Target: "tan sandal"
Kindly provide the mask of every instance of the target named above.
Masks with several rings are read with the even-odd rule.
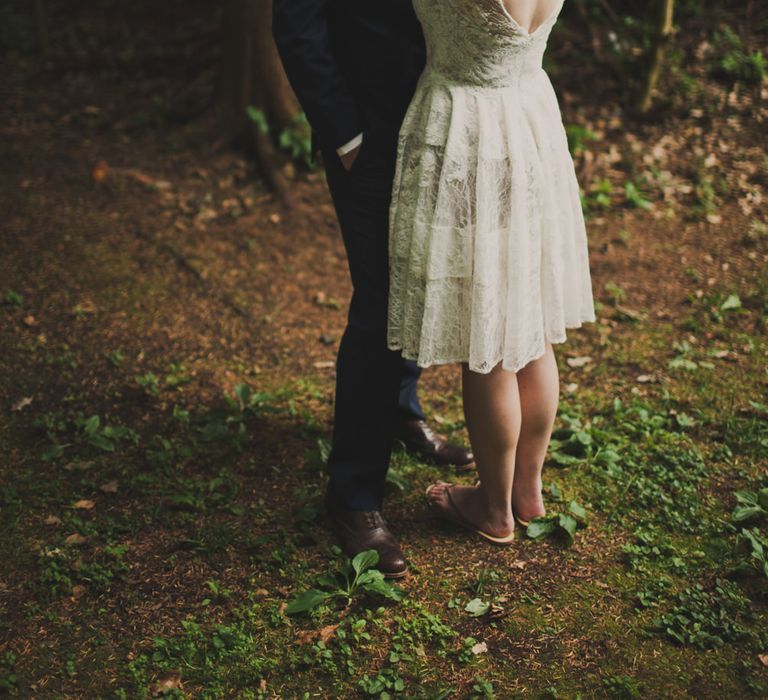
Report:
[[[509,545],[515,540],[514,530],[508,535],[504,537],[496,537],[477,528],[462,515],[451,496],[451,488],[446,488],[446,493],[449,505],[453,514],[452,515],[441,509],[434,506],[430,497],[430,490],[437,485],[445,485],[449,487],[455,486],[446,482],[436,482],[428,485],[425,491],[430,508],[441,516],[462,527],[471,530],[485,539],[497,545]]]
[[[526,527],[530,524],[530,520],[525,520],[519,517],[515,514],[513,513],[514,518],[521,526]],[[475,487],[479,486],[481,482],[480,480],[476,480]],[[545,516],[540,516],[543,517]]]

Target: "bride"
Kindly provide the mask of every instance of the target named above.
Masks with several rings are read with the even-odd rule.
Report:
[[[566,330],[595,320],[585,226],[576,177],[555,92],[541,64],[547,41],[565,0],[413,0],[426,39],[427,62],[400,130],[389,220],[389,262],[388,347],[423,367],[451,362],[461,362],[464,413],[480,480],[473,487],[440,481],[427,487],[428,502],[439,514],[500,545],[514,541],[515,520],[523,525],[546,513],[542,497],[542,470],[558,406],[560,378],[552,344],[566,341]]]

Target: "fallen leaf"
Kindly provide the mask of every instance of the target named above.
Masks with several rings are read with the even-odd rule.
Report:
[[[24,324],[30,327],[35,325],[38,323],[33,315],[26,315],[23,320]]]
[[[71,591],[73,600],[82,596],[85,592],[85,587],[79,584],[73,586]]]
[[[758,654],[758,658],[760,661],[764,666],[768,666],[768,653],[766,654]]]
[[[573,368],[578,368],[584,366],[592,361],[592,358],[589,356],[580,356],[582,357],[568,358],[567,357],[566,361],[569,366]]]
[[[339,626],[338,624],[326,626],[320,629],[319,634],[320,640],[326,643],[334,636],[336,630]]]
[[[118,490],[118,481],[114,480],[103,484],[99,488],[102,492],[107,493],[116,493]]]
[[[24,408],[32,403],[32,397],[23,397],[13,404],[11,410],[14,411],[20,411]]]
[[[515,560],[510,566],[514,568],[521,569],[522,569],[526,566],[527,562],[523,560]]]
[[[78,545],[82,544],[86,542],[86,538],[78,533],[74,533],[65,538],[65,543],[68,545]]]
[[[307,644],[312,642],[317,634],[316,630],[301,630],[297,632],[296,640],[300,644]]]
[[[579,385],[576,383],[567,383],[564,388],[566,393],[570,394],[575,393],[578,389]]]
[[[89,510],[95,508],[95,502],[91,500],[86,499],[82,499],[75,502],[72,507],[75,509],[84,510]]]
[[[487,644],[484,642],[479,642],[473,646],[471,650],[474,655],[478,655],[487,652],[488,650]]]
[[[656,382],[657,380],[656,376],[652,374],[644,374],[636,376],[636,381],[640,383],[647,383]]]
[[[335,367],[335,361],[318,361],[313,363],[313,367],[320,369],[326,369]]]
[[[67,471],[73,471],[75,470],[84,471],[91,468],[95,463],[92,461],[72,461],[65,464],[63,468]]]
[[[109,168],[107,161],[103,160],[99,160],[94,166],[92,170],[92,178],[95,183],[99,184],[103,182],[106,178],[108,174]]]
[[[158,697],[169,691],[182,688],[180,671],[174,670],[159,677],[157,681],[152,686],[150,690],[152,697]]]
[[[44,521],[45,525],[53,526],[60,525],[62,521],[58,516],[52,515],[48,515]]]

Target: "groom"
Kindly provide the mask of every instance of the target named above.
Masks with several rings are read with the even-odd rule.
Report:
[[[473,453],[438,436],[426,421],[417,396],[417,383],[422,368],[386,347],[388,286],[388,214],[395,164],[398,131],[425,61],[424,39],[410,0],[274,0],[272,31],[288,77],[312,128],[312,153],[320,149],[348,260],[353,289],[346,328],[340,343],[336,367],[336,387],[333,438],[327,465],[329,481],[326,497],[327,510],[345,552],[350,556],[366,549],[376,549],[380,557],[378,568],[391,579],[405,575],[407,567],[402,551],[380,513],[393,439],[400,439],[409,449],[440,464],[472,468]]]

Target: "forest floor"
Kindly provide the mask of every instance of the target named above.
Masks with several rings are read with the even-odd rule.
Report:
[[[172,119],[200,59],[189,38],[210,28],[205,10],[190,20],[189,3],[139,4],[98,12],[82,1],[52,29],[52,56],[43,62],[21,49],[1,59],[7,95],[0,105],[0,295],[0,691],[25,698],[174,697],[311,698],[373,697],[454,698],[742,698],[768,695],[768,549],[768,448],[768,275],[766,84],[727,83],[706,75],[713,25],[693,20],[667,77],[686,93],[665,92],[658,114],[642,124],[620,110],[621,86],[594,67],[577,73],[578,56],[593,63],[564,18],[551,37],[547,63],[571,132],[587,220],[597,321],[574,331],[556,348],[562,388],[560,409],[544,474],[546,510],[543,535],[521,529],[513,547],[499,549],[433,518],[426,507],[423,486],[439,477],[472,480],[395,452],[384,511],[411,564],[398,601],[357,589],[300,615],[286,615],[286,604],[307,589],[325,587],[348,564],[333,547],[321,499],[332,415],[335,355],[351,291],[344,250],[322,173],[299,171],[294,184],[295,206],[285,211],[264,187],[248,157]],[[457,365],[428,368],[419,386],[426,413],[443,433],[466,443]]]

